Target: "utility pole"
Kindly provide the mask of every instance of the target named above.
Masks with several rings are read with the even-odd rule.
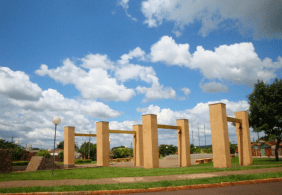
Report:
[[[200,147],[200,142],[199,129],[199,122],[198,125],[198,133],[199,145]]]
[[[205,126],[205,122],[204,124],[204,129],[205,141],[205,147],[206,145],[206,139]]]
[[[194,142],[193,133],[193,128],[192,131],[192,142],[194,146]],[[191,126],[192,126],[192,125],[191,124]]]
[[[13,135],[12,137],[12,143],[13,141]]]
[[[89,137],[89,146],[88,159],[90,159],[90,134]],[[91,132],[92,131],[89,131],[89,135]]]

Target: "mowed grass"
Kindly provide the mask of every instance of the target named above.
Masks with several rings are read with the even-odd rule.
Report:
[[[153,169],[131,168],[103,167],[89,168],[80,169],[60,170],[54,170],[54,175],[52,175],[50,170],[30,172],[14,172],[6,174],[0,174],[0,181],[26,180],[50,180],[73,179],[94,179],[107,178],[126,177],[149,176],[173,175],[184,174],[205,173],[209,172],[228,171],[243,170],[264,168],[268,168],[276,166],[282,166],[282,162],[276,165],[254,166],[238,166],[238,156],[232,159],[232,168],[213,168],[212,163],[196,165],[190,167],[174,168],[157,168]],[[260,165],[269,164],[269,161],[259,161]],[[254,159],[254,163],[258,160]]]
[[[16,193],[27,192],[25,193],[32,192],[51,192],[74,191],[88,191],[109,190],[132,189],[144,189],[160,187],[179,186],[183,186],[199,184],[211,184],[225,182],[234,182],[239,181],[259,179],[274,178],[278,178],[282,177],[282,172],[275,172],[273,173],[250,174],[248,175],[234,175],[219,177],[206,178],[198,179],[180,180],[170,181],[148,182],[144,183],[132,183],[99,185],[86,185],[70,186],[66,185],[62,186],[43,187],[39,186],[33,187],[28,187],[22,188],[24,187],[10,188],[1,188],[0,193]]]
[[[279,159],[279,161],[275,161],[275,159],[271,158],[253,158],[253,164],[251,165],[282,165],[282,158]],[[235,157],[231,159],[231,165],[234,166],[239,166],[239,158],[240,157],[236,156]],[[204,166],[206,167],[213,166],[213,162],[208,162],[210,163],[199,164],[194,166]]]

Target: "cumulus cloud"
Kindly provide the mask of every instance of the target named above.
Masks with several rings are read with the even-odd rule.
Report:
[[[191,92],[192,91],[188,88],[184,88],[186,87],[182,88],[181,87],[181,91],[183,91],[183,92],[187,97]]]
[[[56,139],[59,141],[63,141],[63,132],[65,126],[74,126],[76,132],[87,133],[90,131],[95,132],[96,126],[92,118],[99,118],[103,119],[114,118],[120,115],[119,112],[111,109],[106,105],[100,102],[85,100],[77,100],[65,98],[55,90],[49,89],[43,92],[43,97],[38,101],[16,100],[0,94],[0,105],[1,109],[0,116],[0,127],[1,131],[0,134],[2,139],[10,140],[13,135],[14,139],[15,140],[19,141],[21,145],[32,144],[33,147],[51,148],[54,137],[54,125],[52,121],[53,116],[58,116],[61,118],[62,122],[58,125]],[[80,137],[75,139],[79,146],[82,142]]]
[[[170,87],[164,87],[164,86],[159,84],[158,79],[157,77],[150,75],[148,75],[152,81],[152,86],[150,87],[142,87],[140,86],[136,87],[136,91],[139,93],[144,93],[145,95],[145,100],[144,98],[143,102],[146,102],[158,99],[171,99],[175,98],[176,94],[175,90]]]
[[[136,87],[136,92],[145,94],[145,99],[143,99],[143,102],[147,102],[151,100],[162,99],[171,99],[175,98],[176,94],[174,90],[170,87],[165,87],[159,83],[158,79],[154,70],[152,67],[143,66],[135,64],[131,64],[130,65],[129,60],[136,58],[140,60],[144,60],[146,59],[145,55],[146,55],[144,51],[138,47],[128,53],[121,56],[121,60],[118,60],[118,65],[115,69],[115,77],[119,80],[123,82],[127,81],[131,79],[135,79],[135,80],[139,79],[148,83],[150,83],[153,85],[150,87],[144,87],[140,86]]]
[[[146,19],[144,22],[149,27],[156,27],[160,25],[165,21],[172,22],[174,23],[174,27],[173,31],[177,36],[181,36],[181,31],[187,26],[191,25],[197,22],[201,22],[200,34],[206,36],[214,30],[221,29],[231,29],[229,28],[237,29],[240,33],[245,34],[249,31],[253,31],[254,38],[275,38],[282,39],[282,15],[281,13],[282,5],[280,0],[269,1],[263,0],[259,0],[255,1],[251,0],[226,1],[212,0],[207,1],[203,0],[199,0],[195,1],[191,0],[146,0],[141,3],[141,10]]]
[[[190,58],[191,58],[191,54],[189,52],[189,44],[176,44],[172,37],[164,36],[159,41],[151,46],[151,51],[150,55],[149,55],[152,62],[158,62],[160,61],[165,63],[168,65],[177,65],[181,66],[189,64]]]
[[[63,62],[63,66],[55,69],[48,69],[48,66],[44,65],[41,65],[40,69],[35,72],[41,76],[47,75],[56,80],[64,84],[74,84],[77,89],[81,92],[83,98],[96,99],[100,98],[104,100],[127,101],[131,99],[135,94],[134,89],[128,89],[123,85],[119,85],[116,79],[112,78],[108,75],[107,71],[101,68],[92,68],[87,72],[80,68],[74,65],[74,63],[68,59]]]
[[[36,84],[31,82],[28,75],[21,71],[14,71],[10,69],[7,67],[0,67],[0,93],[10,98],[17,100],[26,100],[35,101],[39,99],[42,95],[42,89]]]
[[[124,11],[125,11],[126,15],[134,21],[137,21],[137,19],[133,17],[129,14],[128,15],[128,11],[129,5],[128,6],[129,0],[118,0],[118,5],[123,7]]]
[[[79,59],[83,62],[81,65],[83,67],[89,69],[94,68],[111,69],[113,68],[113,64],[115,64],[109,60],[107,55],[93,54],[89,54],[84,58]]]
[[[149,55],[152,62],[162,62],[168,65],[184,66],[193,69],[199,69],[205,78],[211,79],[228,80],[236,84],[244,84],[251,87],[259,79],[267,82],[276,77],[275,70],[282,67],[282,59],[279,55],[277,62],[273,62],[268,57],[263,60],[259,58],[252,43],[238,43],[230,45],[222,45],[214,49],[214,51],[209,50],[205,50],[202,46],[198,46],[193,54],[190,54],[188,44],[178,44],[170,37],[164,36],[156,43],[152,45],[150,54]]]
[[[136,58],[140,60],[145,60],[145,52],[139,47],[135,48],[134,50],[132,50],[127,54],[122,55],[120,60],[118,60],[118,63],[122,65],[128,64],[130,59]]]
[[[200,88],[202,89],[204,93],[213,93],[224,92],[228,92],[229,90],[229,88],[219,83],[213,82],[209,82],[211,83],[200,84]]]

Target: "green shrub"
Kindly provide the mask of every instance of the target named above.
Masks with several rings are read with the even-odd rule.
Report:
[[[30,161],[14,161],[13,163],[12,161],[12,166],[27,166],[29,162]]]
[[[58,155],[59,160],[60,159],[63,159],[64,155],[64,152],[62,150]]]
[[[90,163],[91,163],[91,159],[84,159],[86,160],[80,159],[76,159],[75,162],[75,164]]]
[[[113,150],[113,154],[115,159],[118,158],[123,158],[127,156],[130,156],[131,154],[131,150],[128,148],[117,148]]]
[[[34,155],[37,156],[42,156],[46,158],[50,158],[51,155],[50,155],[49,151],[41,149]]]
[[[196,148],[194,152],[197,153],[201,153],[201,148],[197,147],[199,148]]]

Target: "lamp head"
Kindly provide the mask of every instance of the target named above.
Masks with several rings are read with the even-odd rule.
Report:
[[[53,118],[53,123],[56,125],[60,124],[61,120],[60,117],[57,116]]]
[[[15,141],[15,144],[19,144],[19,142],[17,141]]]
[[[60,142],[57,142],[57,145],[60,145]]]

